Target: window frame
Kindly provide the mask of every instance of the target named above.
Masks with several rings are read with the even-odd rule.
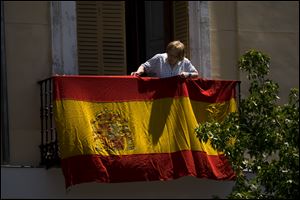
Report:
[[[5,38],[5,34],[4,13],[4,4],[2,0],[1,3],[1,164],[8,164],[10,161],[9,137],[9,127],[8,108],[8,104],[7,85],[6,57]]]

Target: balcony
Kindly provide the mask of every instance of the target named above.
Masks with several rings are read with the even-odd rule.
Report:
[[[46,167],[47,169],[51,167],[58,166],[60,165],[59,150],[58,151],[57,135],[54,122],[53,115],[53,89],[52,78],[48,78],[38,82],[40,86],[40,112],[41,134],[41,143],[39,147],[40,149],[40,165]]]
[[[58,147],[58,141],[54,118],[53,113],[53,82],[52,77],[45,79],[38,82],[40,89],[40,112],[41,134],[41,144],[39,145],[40,151],[40,166],[44,167],[48,169],[52,167],[60,167],[60,153]],[[240,80],[235,88],[237,96],[237,107],[240,103]]]

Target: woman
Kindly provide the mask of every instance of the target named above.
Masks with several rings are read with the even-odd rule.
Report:
[[[166,53],[158,54],[153,57],[141,65],[136,72],[132,72],[131,75],[136,76],[140,76],[145,73],[149,76],[151,76],[163,78],[180,75],[184,77],[198,77],[198,72],[195,68],[187,58],[185,58],[185,49],[184,44],[179,41],[173,41],[168,44],[166,49]]]

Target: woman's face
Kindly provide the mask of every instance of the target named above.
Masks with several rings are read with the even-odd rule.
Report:
[[[169,64],[172,65],[176,65],[178,63],[179,59],[179,52],[175,50],[169,50],[171,51],[167,52],[168,57],[167,59]]]

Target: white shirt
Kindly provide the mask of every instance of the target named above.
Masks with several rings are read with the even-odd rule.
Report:
[[[153,76],[162,78],[180,75],[182,71],[183,72],[198,72],[195,68],[187,58],[185,58],[181,61],[179,61],[172,69],[171,67],[167,60],[167,53],[163,53],[161,54],[157,54],[147,61],[140,65],[144,66],[145,70],[148,75],[149,76]]]

